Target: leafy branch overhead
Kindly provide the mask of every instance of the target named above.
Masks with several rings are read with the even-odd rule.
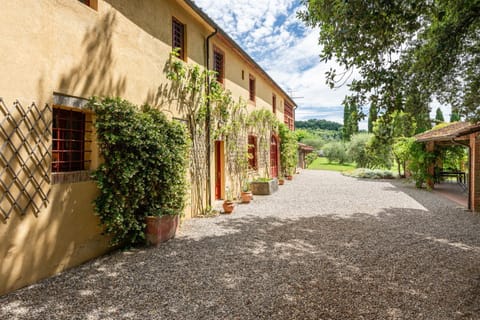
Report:
[[[319,28],[319,42],[322,47],[321,60],[326,61],[337,61],[346,71],[331,70],[327,74],[327,82],[333,87],[344,83],[353,70],[357,70],[361,77],[353,80],[350,86],[352,101],[357,105],[359,118],[363,116],[360,106],[374,103],[380,114],[389,113],[395,110],[402,110],[415,115],[429,113],[428,104],[433,97],[437,97],[442,103],[451,104],[454,111],[471,120],[480,120],[480,62],[479,58],[480,46],[480,0],[439,1],[398,0],[384,1],[302,0],[305,9],[298,15],[308,26]],[[418,125],[422,126],[420,119],[416,119]]]

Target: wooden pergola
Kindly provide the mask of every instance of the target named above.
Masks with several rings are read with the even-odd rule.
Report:
[[[475,124],[464,122],[455,122],[437,129],[433,129],[415,136],[416,141],[426,143],[426,150],[430,152],[434,151],[436,145],[461,145],[468,148],[468,164],[469,168],[468,173],[468,209],[476,212],[480,211],[480,123]],[[433,163],[428,169],[430,175],[434,177],[435,166]],[[434,179],[429,179],[428,183],[431,188],[434,188]]]

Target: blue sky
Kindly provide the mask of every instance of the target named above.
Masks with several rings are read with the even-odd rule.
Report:
[[[346,84],[340,88],[332,90],[325,83],[325,73],[331,68],[342,70],[335,62],[321,63],[319,56],[321,50],[318,44],[318,31],[307,28],[296,18],[296,13],[301,7],[298,0],[195,0],[196,4],[205,12],[247,52],[283,89],[294,97],[303,97],[294,99],[298,106],[296,113],[296,120],[317,119],[323,119],[343,123],[343,110],[341,106],[344,96],[349,92]],[[449,109],[443,108],[446,119],[449,114]],[[360,129],[366,129],[366,121],[360,124]],[[432,106],[433,114],[438,105]]]
[[[325,83],[325,73],[333,64],[320,63],[320,48],[318,44],[318,32],[307,28],[297,19],[296,13],[300,6],[298,0],[226,0],[222,1],[212,0],[195,0],[196,4],[204,11],[248,53],[252,56],[283,89],[294,97],[302,97],[295,100],[299,107],[296,113],[297,120],[320,118],[339,122],[343,121],[343,109],[341,105],[343,98],[349,90],[345,87],[332,91]]]

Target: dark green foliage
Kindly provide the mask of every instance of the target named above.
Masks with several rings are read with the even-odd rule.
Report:
[[[359,131],[359,125],[358,127],[359,122],[364,116],[360,108],[357,103],[358,101],[355,97],[345,97],[345,100],[343,101],[344,109],[344,124],[342,130],[342,137],[345,141],[349,141],[351,136]]]
[[[421,188],[425,182],[429,179],[433,179],[432,175],[428,173],[428,167],[434,163],[437,156],[436,152],[428,152],[427,153],[425,143],[414,142],[410,144],[410,148],[409,153],[410,153],[408,165],[407,164],[408,169],[412,175],[412,177],[415,181],[416,187]]]
[[[457,122],[461,120],[461,118],[457,110],[453,109],[452,108],[452,112],[450,118],[450,122]]]
[[[100,193],[94,203],[96,211],[104,227],[105,232],[112,237],[112,244],[116,245],[120,244],[128,246],[140,244],[144,242],[144,218],[148,215],[181,215],[185,206],[186,184],[186,165],[188,150],[188,141],[184,126],[177,122],[167,120],[164,114],[147,106],[141,111],[134,105],[119,98],[109,98],[97,99],[90,100],[90,106],[96,114],[95,126],[103,162],[93,175],[97,182]]]
[[[308,129],[315,130],[319,129],[336,131],[340,131],[342,126],[341,124],[334,122],[322,119],[308,119],[310,120],[302,121],[295,121],[295,128],[298,129]]]
[[[435,119],[436,123],[441,123],[445,122],[445,120],[441,109],[439,108],[436,109],[436,114]]]

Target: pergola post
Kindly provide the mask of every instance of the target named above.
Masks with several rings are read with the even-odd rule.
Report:
[[[480,148],[480,139],[477,135],[477,133],[471,133],[470,136],[470,147],[469,182],[470,186],[469,191],[470,192],[469,197],[469,209],[476,212],[480,212]],[[479,181],[479,183],[476,182]]]
[[[426,182],[428,186],[432,189],[434,188],[434,180],[435,166],[435,162],[433,162],[428,166],[427,171],[429,177],[428,177]],[[428,141],[426,144],[426,151],[433,154],[435,146],[435,142],[433,141]]]

